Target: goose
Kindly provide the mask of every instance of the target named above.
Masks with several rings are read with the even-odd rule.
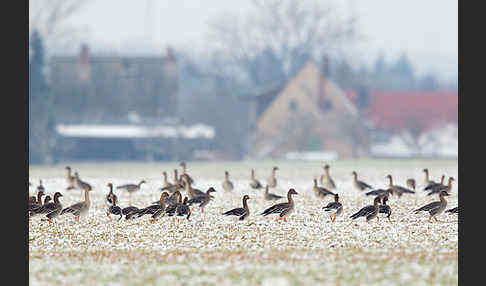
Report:
[[[192,199],[188,200],[187,205],[190,206],[193,204],[197,204],[198,203],[202,213],[204,213],[204,208],[210,201],[213,197],[209,194],[217,191],[212,187],[211,187],[206,191],[205,195],[196,197]]]
[[[190,199],[192,199],[196,197],[204,195],[205,193],[198,189],[192,188],[190,181],[190,177],[186,174],[182,175],[181,176],[186,183],[185,185],[185,189]]]
[[[230,210],[223,213],[221,214],[226,216],[231,215],[239,216],[239,220],[244,220],[250,215],[250,211],[247,202],[250,198],[248,195],[244,195],[242,200],[243,202],[243,208],[235,208]]]
[[[449,213],[458,213],[458,207],[457,207],[450,209],[445,212]]]
[[[177,201],[169,203],[168,204],[168,205],[165,212],[169,214],[169,216],[173,216],[175,213],[178,205],[181,204],[182,204],[182,194],[178,191],[176,191],[173,195],[175,194]]]
[[[62,194],[60,192],[56,192],[53,198],[53,202],[49,202],[45,204],[35,211],[36,214],[46,214],[47,219],[41,219],[43,220],[47,220],[50,224],[54,218],[58,216],[62,209],[62,205],[59,200],[59,197],[62,197]]]
[[[389,195],[385,195],[382,200],[382,205],[379,206],[379,213],[382,213],[387,214],[387,219],[391,222],[390,216],[391,216],[392,211],[390,206],[388,204],[387,206],[388,196]]]
[[[128,184],[117,186],[116,189],[120,189],[125,190],[129,193],[129,204],[131,204],[131,199],[132,193],[140,190],[141,189],[141,185],[146,182],[145,180],[141,180],[138,184]]]
[[[132,217],[140,210],[138,207],[133,206],[129,206],[124,208],[120,211],[122,211],[122,215],[125,215],[125,218],[126,220],[135,218],[136,217]]]
[[[286,223],[286,217],[293,213],[295,207],[292,195],[296,195],[298,194],[292,187],[288,192],[287,196],[288,200],[288,202],[282,203],[277,204],[270,207],[261,213],[261,215],[266,216],[272,214],[280,213],[279,214],[279,218],[276,219],[277,222],[283,219]]]
[[[440,188],[440,187],[444,186],[445,175],[442,175],[441,177],[441,181],[442,182],[438,183],[433,182],[431,183],[422,190],[427,191],[428,191],[432,190],[436,188]]]
[[[329,195],[334,195],[334,193],[325,188],[321,187],[318,187],[317,183],[317,179],[315,177],[313,181],[314,181],[313,192],[315,193],[316,197],[320,198],[324,198]]]
[[[374,201],[373,205],[368,205],[364,207],[354,214],[349,217],[353,219],[353,220],[363,216],[366,217],[366,222],[369,223],[369,221],[375,218],[377,218],[377,219],[379,223],[379,218],[377,215],[379,210],[380,198],[376,197]]]
[[[166,175],[165,170],[164,173],[165,173],[164,177],[164,181],[167,181],[164,187],[163,187],[158,190],[163,191],[168,191],[168,192],[173,194],[175,192],[180,190],[184,188],[184,185],[182,180],[179,180],[177,169],[174,169],[174,183],[172,184],[170,183],[165,179]]]
[[[60,214],[61,215],[68,213],[72,213],[75,217],[75,221],[79,221],[79,217],[87,215],[88,212],[90,208],[89,191],[93,190],[92,189],[91,187],[86,187],[84,191],[85,191],[85,200],[82,202],[77,203],[63,209]]]
[[[70,166],[66,166],[65,169],[67,170],[66,179],[68,186],[67,185],[66,190],[76,189],[75,188],[74,184],[75,182],[75,177],[71,175],[71,168]]]
[[[174,185],[168,181],[167,176],[167,172],[165,171],[162,172],[164,179],[164,183],[163,187],[158,190],[162,191],[167,190],[171,188]]]
[[[366,196],[383,196],[387,194],[389,194],[393,195],[393,189],[389,188],[387,189],[378,189],[370,191],[365,193]]]
[[[113,193],[113,185],[112,183],[108,183],[107,185],[109,188],[109,192],[106,196],[106,200],[105,202],[107,206],[108,207],[112,206],[114,202],[114,204],[115,206],[118,201],[118,200],[117,196]]]
[[[32,216],[36,214],[36,212],[51,201],[51,197],[48,195],[46,195],[43,203],[42,200],[40,204],[33,204],[29,206],[29,216]]]
[[[254,169],[251,169],[251,175],[250,182],[249,184],[251,188],[255,189],[259,189],[263,188],[262,184],[256,179],[255,178]]]
[[[428,204],[414,211],[417,214],[422,211],[426,211],[429,212],[429,217],[428,221],[431,222],[431,221],[432,216],[437,223],[438,221],[436,217],[436,216],[442,213],[446,207],[447,206],[447,202],[445,198],[444,197],[450,195],[445,191],[441,191],[439,195],[439,201],[435,201]]]
[[[283,196],[278,195],[271,193],[269,193],[269,187],[267,184],[265,187],[264,199],[269,201],[272,200],[278,200],[284,198]]]
[[[272,168],[272,172],[270,177],[267,179],[267,183],[270,188],[275,188],[277,185],[277,180],[275,175],[277,170],[280,169],[276,166]]]
[[[74,187],[83,191],[84,190],[88,188],[92,189],[92,186],[88,183],[84,181],[79,178],[79,175],[76,171],[74,174]]]
[[[188,175],[190,174],[187,174],[186,169],[186,164],[183,160],[180,164],[180,165],[182,168],[181,178],[183,175],[187,175],[188,178],[190,183],[193,184],[194,184],[194,180]],[[181,179],[183,186],[185,186],[185,182],[182,180]]]
[[[368,184],[364,182],[357,179],[357,172],[355,171],[353,171],[352,174],[354,177],[354,181],[353,181],[355,188],[359,190],[359,191],[363,191],[367,189],[372,189],[372,187]]]
[[[233,184],[229,179],[229,172],[227,171],[225,171],[225,178],[222,184],[223,189],[226,191],[232,191],[234,188]]]
[[[167,192],[171,193],[175,192],[177,190],[177,186],[174,184],[177,184],[177,182],[173,182],[175,183],[173,184],[167,180],[167,172],[165,171],[163,171],[162,174],[164,177],[164,186],[158,190],[163,191],[169,191]],[[177,173],[175,176],[177,177]]]
[[[415,191],[416,186],[416,182],[415,181],[413,178],[408,178],[410,179],[407,179],[406,183],[409,188]]]
[[[448,181],[448,185],[444,186],[445,185],[440,186],[437,186],[433,188],[432,189],[427,195],[430,196],[430,195],[440,193],[441,191],[445,191],[449,193],[452,189],[452,181],[454,181],[454,179],[453,177],[449,177]]]
[[[51,196],[47,195],[44,200],[43,204],[31,209],[30,213],[29,211],[29,216],[32,217],[39,214],[45,214],[50,212],[58,205],[53,202],[51,202]],[[60,192],[56,192],[54,196],[55,201],[59,202],[57,197],[62,196]]]
[[[37,187],[37,191],[41,191],[44,192],[45,190],[44,186],[42,185],[42,181],[40,178],[39,182],[39,186]]]
[[[334,218],[331,214],[330,217],[331,221],[333,224],[337,216],[342,214],[343,210],[343,206],[342,205],[339,201],[339,196],[338,194],[334,194],[334,202],[332,202],[328,203],[325,207],[321,208],[328,212],[330,211],[333,212]]]
[[[187,206],[188,198],[189,197],[185,197],[183,202],[182,204],[178,204],[176,210],[176,215],[178,216],[182,216],[186,215],[186,218],[188,221],[191,215],[191,211],[188,205]]]
[[[322,176],[321,174],[320,181],[321,185],[328,189],[336,189],[336,186],[332,178],[330,177],[329,172],[330,166],[327,164],[323,167],[325,172]]]
[[[108,207],[107,212],[107,216],[111,221],[111,214],[115,215],[119,215],[119,221],[122,217],[122,209],[118,206],[116,205],[116,201],[117,201],[114,193],[112,192],[111,192],[108,194],[109,200],[112,204]]]
[[[178,199],[179,194],[180,196],[180,191],[175,191],[175,192],[168,196],[165,200],[166,205],[171,205],[177,203]],[[159,204],[160,202],[160,200],[156,201],[155,201],[151,204]]]
[[[392,189],[393,193],[396,193],[399,199],[404,193],[409,193],[414,194],[415,192],[404,187],[396,185],[393,185],[392,175],[388,175],[385,177],[389,179],[389,188]]]
[[[147,214],[153,215],[158,211],[162,209],[163,206],[165,210],[165,199],[167,198],[168,194],[167,192],[163,192],[160,197],[159,201],[157,204],[153,204],[144,208],[138,210],[131,213],[129,218],[138,218]]]
[[[161,195],[159,202],[160,208],[154,212],[151,218],[150,223],[155,223],[158,218],[163,216],[165,214],[166,208],[166,200],[169,195],[167,192],[163,192]]]
[[[438,184],[435,181],[431,180],[429,180],[429,172],[428,168],[424,168],[423,171],[425,174],[425,178],[424,183],[425,187],[427,187],[432,184]]]
[[[32,198],[29,200],[30,202],[28,206],[28,210],[29,212],[32,211],[37,208],[41,206],[42,206],[42,196],[43,196],[46,194],[42,191],[38,191],[37,196],[37,200],[32,201]]]

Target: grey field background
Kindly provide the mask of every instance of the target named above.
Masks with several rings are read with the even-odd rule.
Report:
[[[345,213],[332,224],[322,209],[332,198],[316,199],[312,192],[312,178],[322,175],[322,165],[318,162],[284,161],[188,162],[188,171],[195,180],[195,187],[204,191],[211,186],[216,187],[215,199],[207,207],[203,215],[195,208],[190,221],[182,220],[179,224],[172,218],[164,217],[152,226],[146,216],[134,221],[109,221],[105,214],[104,198],[108,191],[107,184],[137,183],[142,178],[148,182],[133,198],[132,204],[140,207],[148,205],[159,197],[163,170],[167,171],[171,182],[173,168],[180,169],[176,163],[77,163],[70,166],[80,173],[81,178],[94,186],[91,196],[92,205],[88,217],[76,224],[70,214],[59,217],[52,225],[41,222],[39,216],[29,220],[29,279],[31,285],[163,285],[169,283],[173,285],[366,285],[458,285],[458,215],[441,214],[438,223],[427,223],[428,213],[414,214],[412,210],[437,199],[437,195],[428,198],[422,190],[424,178],[423,168],[429,168],[432,180],[439,180],[442,174],[455,177],[452,193],[448,200],[448,208],[458,206],[458,160],[342,160],[331,163],[330,173],[337,185]],[[418,183],[417,194],[400,198],[391,197],[389,204],[393,208],[392,224],[384,219],[367,224],[362,218],[352,222],[348,217],[373,200],[352,188],[352,170],[358,171],[358,176],[376,188],[387,187],[386,175],[392,174],[395,184],[404,185],[407,178],[414,177]],[[273,192],[284,195],[291,186],[300,194],[295,197],[296,210],[286,223],[276,223],[275,216],[263,217],[258,214],[274,203],[263,201],[263,191],[249,189],[248,182],[251,167],[255,169],[257,179],[264,182],[275,164],[281,169],[277,172],[278,186]],[[60,190],[64,195],[60,201],[66,206],[81,200],[81,190],[63,191],[66,186],[64,165],[42,166],[31,165],[29,171],[30,180],[35,186],[30,187],[29,193],[34,194],[38,180],[42,179],[48,195]],[[219,213],[240,206],[243,194],[250,194],[249,206],[251,214],[247,221],[240,222],[234,217],[223,217]],[[220,186],[227,169],[236,188],[232,193],[225,193]],[[122,208],[128,205],[128,194],[116,190]]]

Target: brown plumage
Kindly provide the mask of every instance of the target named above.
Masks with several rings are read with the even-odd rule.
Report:
[[[323,175],[321,175],[320,180],[321,185],[328,189],[336,189],[336,186],[333,179],[330,176],[329,171],[330,167],[327,163],[323,168],[324,168],[324,172],[325,171]]]
[[[356,189],[358,189],[360,191],[365,191],[367,189],[372,189],[372,186],[364,182],[357,179],[357,172],[355,171],[353,171],[352,174],[354,177],[353,183]]]
[[[232,191],[234,188],[233,184],[229,179],[229,172],[227,171],[225,171],[225,178],[222,184],[223,190],[228,191]]]
[[[319,187],[317,184],[317,180],[315,177],[313,181],[314,181],[313,192],[315,193],[316,197],[320,198],[324,198],[327,196],[334,195],[334,193],[327,189],[323,187]]]
[[[249,184],[251,188],[255,189],[259,189],[263,188],[262,184],[255,178],[254,169],[251,169],[251,173],[250,182]]]
[[[377,218],[377,219],[379,223],[379,219],[377,215],[379,211],[379,208],[380,200],[378,197],[374,199],[374,203],[373,205],[369,205],[364,207],[354,214],[349,217],[353,219],[353,220],[363,216],[366,217],[367,224],[371,220],[375,218]]]
[[[204,213],[204,208],[210,201],[213,197],[213,196],[209,195],[213,192],[217,192],[216,191],[213,187],[210,187],[206,192],[204,195],[196,197],[192,199],[188,200],[187,205],[190,206],[193,204],[199,204],[199,206],[201,210],[202,213]]]
[[[433,217],[436,221],[438,221],[436,217],[438,215],[442,213],[445,209],[447,205],[447,201],[444,197],[449,195],[446,191],[442,191],[439,195],[440,200],[438,201],[432,202],[420,208],[415,210],[416,214],[422,211],[426,211],[429,212],[429,220],[427,221],[431,222],[431,218]]]
[[[239,220],[244,220],[250,215],[250,211],[247,202],[250,198],[248,195],[244,195],[242,200],[243,206],[242,208],[235,208],[225,212],[221,214],[226,216],[231,215],[239,216]]]
[[[181,175],[182,178],[185,182],[185,189],[190,199],[192,199],[196,197],[204,195],[205,193],[198,189],[192,188],[192,185],[191,185],[189,176],[186,173],[185,175]]]
[[[275,188],[277,185],[276,172],[279,168],[276,166],[272,168],[272,172],[270,177],[267,180],[267,185],[271,188]]]
[[[267,184],[265,188],[264,199],[269,201],[272,200],[278,200],[284,198],[283,196],[278,195],[271,193],[269,193],[269,187]]]
[[[89,192],[93,189],[89,187],[86,187],[85,192],[85,200],[82,202],[77,203],[65,208],[61,211],[60,215],[62,215],[66,213],[72,213],[75,217],[75,221],[78,221],[80,216],[86,216],[90,208]]]
[[[296,195],[298,194],[293,188],[288,191],[287,197],[289,202],[281,203],[277,204],[270,207],[261,213],[261,215],[266,216],[270,214],[280,213],[279,214],[279,218],[277,218],[277,222],[278,221],[282,219],[286,222],[286,217],[292,213],[293,213],[295,207],[292,195]]]

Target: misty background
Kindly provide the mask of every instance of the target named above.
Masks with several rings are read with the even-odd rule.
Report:
[[[457,157],[458,48],[457,23],[457,1],[246,1],[233,2],[223,1],[115,1],[29,0],[29,162],[34,164],[82,160],[227,160],[275,158],[322,160],[365,157]]]

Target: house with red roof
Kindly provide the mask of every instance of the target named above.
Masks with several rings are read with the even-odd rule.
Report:
[[[411,127],[418,124],[423,131],[443,126],[450,123],[457,124],[458,118],[458,93],[446,91],[418,91],[384,92],[371,92],[367,94],[367,102],[362,111],[362,115],[371,122],[373,127],[394,132],[403,130]],[[352,102],[356,103],[358,97],[356,92],[349,92],[344,93],[350,98]]]
[[[450,142],[451,138],[445,139],[439,139],[449,136],[441,133],[445,132],[450,134],[451,126],[457,130],[458,118],[458,93],[447,91],[389,91],[371,92],[359,95],[353,91],[346,91],[346,96],[360,108],[360,114],[367,120],[373,142],[381,144],[391,144],[387,146],[383,146],[382,150],[391,149],[393,144],[384,141],[403,142],[401,150],[408,150],[404,152],[396,151],[397,156],[442,156],[442,153],[457,154],[457,152],[445,151],[440,150],[446,144],[444,140]],[[451,134],[457,137],[457,131]],[[455,144],[457,147],[457,139],[454,139]],[[369,152],[373,155],[373,148]],[[433,150],[432,153],[424,150]]]

